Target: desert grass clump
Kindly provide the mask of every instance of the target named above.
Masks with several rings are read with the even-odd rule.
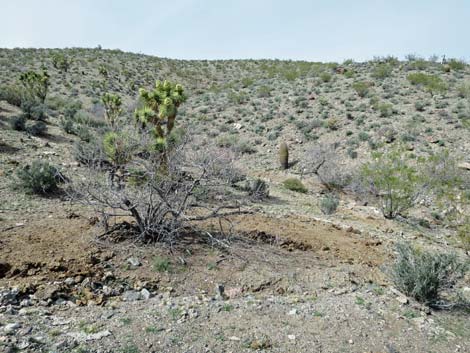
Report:
[[[395,284],[399,290],[421,302],[429,305],[433,305],[438,301],[440,292],[451,287],[455,282],[465,271],[465,267],[457,258],[455,254],[437,253],[428,252],[403,243],[397,245],[397,257],[392,269],[392,277]]]
[[[17,187],[33,193],[45,195],[57,190],[59,182],[64,179],[58,169],[47,162],[48,161],[34,160],[31,165],[27,165],[17,171],[18,182]]]
[[[309,191],[308,190],[305,186],[299,179],[295,178],[289,178],[285,180],[284,179],[283,186],[287,189],[296,192],[302,193],[306,193]]]

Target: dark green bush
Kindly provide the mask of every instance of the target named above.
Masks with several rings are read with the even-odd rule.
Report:
[[[47,106],[33,99],[24,99],[21,105],[21,108],[26,118],[39,121],[43,121],[47,120]]]
[[[30,134],[34,136],[41,136],[46,134],[48,129],[47,125],[42,121],[38,121],[29,126],[27,126],[26,131]]]
[[[63,179],[57,168],[51,165],[46,161],[35,160],[30,164],[17,171],[18,182],[17,186],[29,192],[40,194],[47,194],[57,190],[58,184]]]
[[[18,116],[16,116],[11,119],[10,124],[12,129],[18,131],[25,131],[26,129],[26,118],[22,115]]]

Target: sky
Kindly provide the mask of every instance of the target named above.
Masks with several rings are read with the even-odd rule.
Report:
[[[269,58],[317,61],[368,60],[374,57],[391,55],[401,58],[408,54],[416,54],[423,57],[434,55],[470,60],[470,0],[323,0],[198,0],[135,0],[131,1],[117,0],[0,0],[0,48],[27,47],[55,48],[74,47],[101,47],[178,59],[250,59]]]

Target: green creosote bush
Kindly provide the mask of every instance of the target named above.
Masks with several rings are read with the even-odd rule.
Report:
[[[59,182],[63,181],[63,178],[57,168],[49,164],[48,161],[34,160],[31,165],[27,165],[17,171],[18,182],[17,186],[29,192],[32,192],[38,194],[47,194],[57,190]]]
[[[406,152],[404,148],[400,146],[385,153],[372,152],[372,161],[363,165],[360,172],[360,176],[365,187],[380,200],[380,205],[383,215],[387,218],[393,218],[412,207],[415,203],[423,190],[425,182],[418,169],[419,160]]]
[[[433,304],[437,302],[441,291],[450,288],[461,275],[466,271],[466,266],[459,261],[455,254],[437,253],[433,253],[424,251],[407,244],[398,244],[396,249],[398,254],[395,262],[392,268],[392,277],[395,284],[400,291],[414,298],[418,301],[427,304]]]
[[[370,83],[365,81],[359,81],[354,83],[353,83],[352,87],[361,98],[363,98],[367,96],[370,90]]]
[[[287,189],[293,191],[301,193],[306,193],[309,191],[308,190],[300,180],[296,178],[288,178],[283,182],[283,186]]]

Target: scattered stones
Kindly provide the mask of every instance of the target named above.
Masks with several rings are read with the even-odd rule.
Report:
[[[7,334],[13,333],[14,332],[18,330],[21,326],[19,323],[10,323],[4,326],[3,331]]]
[[[140,266],[141,264],[140,260],[134,257],[132,257],[127,259],[127,263],[128,263],[133,267],[135,268]]]
[[[144,300],[148,300],[151,296],[151,294],[147,289],[143,288],[140,292],[141,298]]]
[[[296,315],[298,314],[298,310],[294,308],[295,309],[291,309],[288,313],[288,315]]]
[[[141,294],[139,291],[131,290],[127,290],[129,291],[125,291],[122,295],[122,300],[128,302],[136,301],[141,299]]]

